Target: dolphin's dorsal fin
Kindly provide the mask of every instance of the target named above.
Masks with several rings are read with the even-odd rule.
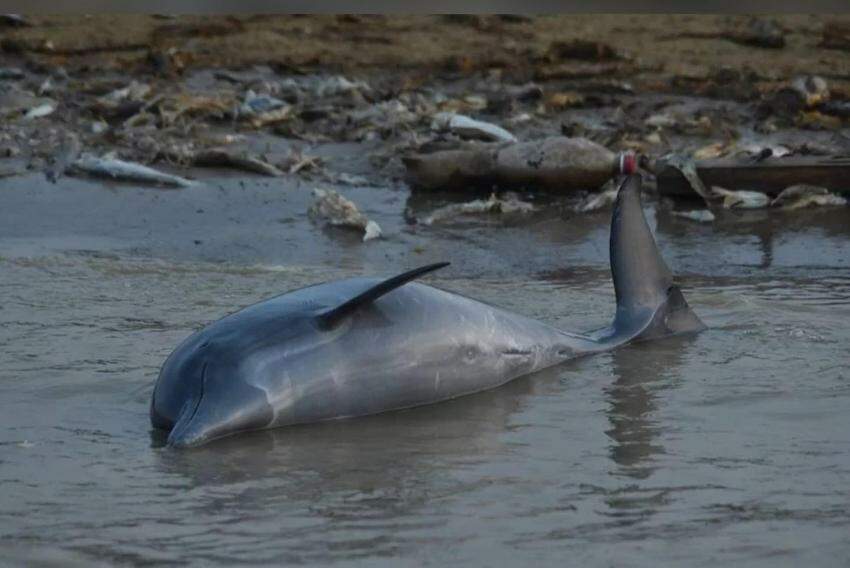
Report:
[[[420,267],[387,279],[375,285],[354,297],[335,307],[327,309],[319,314],[317,318],[321,327],[328,328],[335,326],[346,317],[362,306],[372,302],[380,297],[405,284],[425,274],[439,269],[448,266],[450,262],[441,262]]]

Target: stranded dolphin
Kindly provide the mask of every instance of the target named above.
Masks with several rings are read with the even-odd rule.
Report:
[[[617,304],[615,319],[609,327],[584,334],[564,332],[542,323],[463,296],[411,281],[448,263],[428,265],[388,279],[354,278],[311,286],[257,303],[214,322],[186,339],[164,362],[154,390],[150,412],[153,427],[169,431],[168,444],[175,447],[195,446],[239,432],[372,414],[433,403],[489,389],[572,358],[616,348],[626,343],[703,330],[705,326],[689,307],[661,257],[641,209],[639,176],[633,175],[623,180],[613,212],[610,240],[610,257]]]

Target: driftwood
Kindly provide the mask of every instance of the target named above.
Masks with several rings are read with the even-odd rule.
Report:
[[[461,148],[407,156],[403,160],[407,170],[407,179],[412,187],[421,189],[466,190],[471,188],[506,189],[522,187],[532,189],[563,191],[598,188],[616,174],[621,165],[618,155],[592,141],[580,138],[552,137],[539,140],[506,144],[490,144],[466,145]]]
[[[778,195],[783,189],[796,184],[808,184],[826,187],[834,191],[843,191],[850,190],[850,156],[820,157],[806,156],[808,157],[788,157],[769,159],[758,162],[742,159],[721,159],[696,161],[696,172],[706,186],[720,186],[730,189],[743,189],[760,191],[773,196]],[[662,159],[655,163],[658,192],[663,195],[699,198],[679,169],[666,164]]]

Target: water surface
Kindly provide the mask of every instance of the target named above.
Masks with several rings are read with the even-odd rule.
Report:
[[[571,362],[489,392],[434,406],[366,418],[236,436],[193,451],[170,451],[150,429],[147,409],[158,367],[177,343],[194,329],[239,307],[305,284],[362,273],[390,273],[441,258],[464,260],[428,280],[568,329],[581,330],[605,324],[613,313],[613,292],[606,269],[606,214],[573,220],[557,213],[517,224],[486,220],[429,229],[405,229],[400,218],[405,199],[387,200],[383,192],[366,204],[394,230],[387,241],[361,246],[354,239],[298,221],[283,224],[270,218],[256,224],[260,249],[239,249],[249,230],[243,227],[217,252],[179,241],[187,227],[148,233],[143,218],[130,234],[104,229],[105,221],[72,220],[67,212],[46,210],[56,223],[31,233],[7,212],[0,232],[0,553],[18,563],[35,558],[46,564],[196,564],[475,565],[626,565],[841,565],[850,562],[850,366],[846,352],[850,337],[850,224],[846,210],[807,217],[722,218],[712,227],[677,221],[653,204],[647,208],[665,254],[682,278],[686,296],[711,329],[695,337],[647,343]],[[271,248],[271,226],[280,231],[281,251]],[[171,192],[162,208],[185,198]],[[210,229],[200,240],[225,239]]]

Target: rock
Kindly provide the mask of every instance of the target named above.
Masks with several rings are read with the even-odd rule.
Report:
[[[347,227],[364,231],[363,242],[383,236],[380,226],[360,212],[355,204],[335,191],[315,188],[313,192],[315,199],[309,210],[311,217],[324,220],[334,226]]]
[[[565,59],[572,59],[590,61],[599,61],[619,59],[620,57],[616,50],[609,45],[601,42],[578,39],[574,39],[569,41],[556,41],[551,43],[546,52],[545,57],[551,61],[559,61]]]

